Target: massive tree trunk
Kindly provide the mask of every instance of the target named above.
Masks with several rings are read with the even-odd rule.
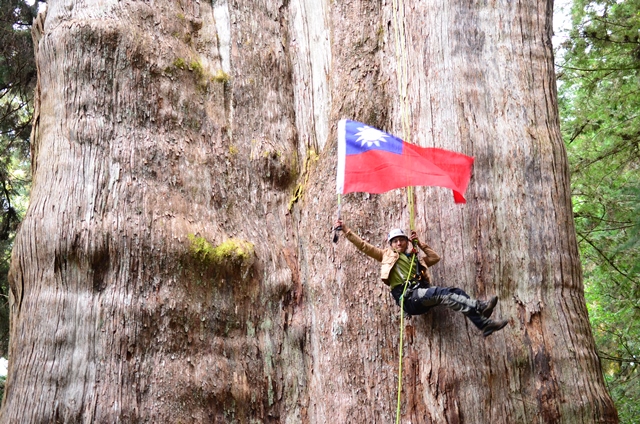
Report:
[[[39,78],[33,145],[34,180],[30,207],[16,242],[11,268],[12,324],[9,373],[1,420],[8,423],[77,422],[288,422],[390,422],[395,418],[399,314],[386,288],[377,279],[377,264],[343,241],[333,246],[329,231],[335,216],[336,120],[349,117],[400,134],[404,88],[408,88],[412,141],[475,155],[474,174],[464,206],[454,205],[449,190],[421,187],[415,191],[416,229],[444,259],[432,269],[437,284],[459,286],[478,298],[496,293],[502,299],[495,314],[509,318],[510,326],[486,339],[460,315],[438,310],[407,322],[403,380],[402,422],[453,423],[617,423],[616,413],[603,382],[585,308],[570,204],[566,158],[559,132],[551,46],[551,2],[406,1],[396,10],[390,1],[269,0],[253,1],[50,1],[34,27]],[[382,244],[388,227],[409,225],[405,191],[396,190],[385,195],[345,195],[342,216],[356,232],[376,244]],[[407,82],[398,89],[397,66],[408,64]],[[402,35],[396,48],[394,13]]]

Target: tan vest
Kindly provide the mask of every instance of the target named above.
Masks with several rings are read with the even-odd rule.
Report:
[[[390,272],[399,257],[399,253],[396,252],[390,247],[383,249],[378,248],[368,243],[363,240],[350,230],[344,233],[345,237],[361,251],[381,263],[380,273],[380,277],[385,284],[389,285],[388,280]],[[436,264],[440,259],[439,255],[434,251],[425,243],[419,243],[420,249],[427,255],[418,259],[426,271],[426,277],[429,282],[431,281],[431,276],[428,268]]]

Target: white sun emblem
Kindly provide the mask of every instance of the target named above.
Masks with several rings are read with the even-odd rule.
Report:
[[[363,127],[359,127],[356,136],[358,136],[356,141],[361,142],[361,146],[365,146],[370,147],[374,145],[380,148],[380,142],[388,142],[384,139],[389,136],[388,135],[372,127],[365,126]]]

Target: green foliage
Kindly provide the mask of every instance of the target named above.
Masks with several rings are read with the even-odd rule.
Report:
[[[36,79],[36,73],[30,29],[31,24],[37,12],[38,2],[31,6],[20,0],[0,0],[0,356],[4,355],[8,342],[9,331],[8,316],[8,282],[7,278],[10,254],[16,229],[25,211],[29,185],[29,140],[32,112],[33,90]]]
[[[640,0],[603,1],[574,0],[572,12],[573,27],[569,39],[561,46],[564,51],[559,76],[559,102],[563,135],[570,160],[575,221],[584,272],[585,292],[594,334],[608,384],[623,423],[636,423],[640,413],[640,372],[637,367],[640,356],[640,77]]]

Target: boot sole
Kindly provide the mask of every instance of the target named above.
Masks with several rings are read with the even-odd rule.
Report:
[[[494,333],[495,332],[500,330],[504,328],[508,323],[509,322],[505,320],[505,321],[494,327],[490,329],[486,329],[483,333],[483,337],[487,337]]]

